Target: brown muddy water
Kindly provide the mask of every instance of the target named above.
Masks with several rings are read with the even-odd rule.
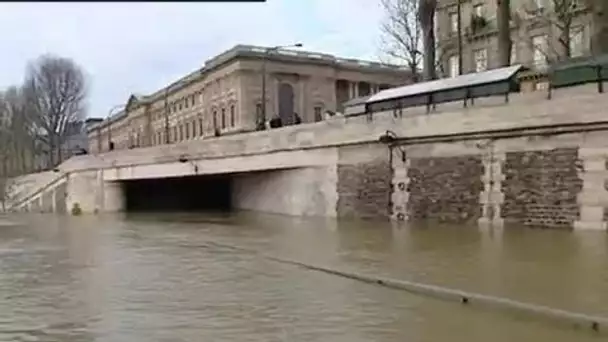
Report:
[[[240,213],[228,215],[212,214],[201,215],[185,214],[98,216],[72,218],[41,215],[12,217],[24,225],[0,227],[0,341],[116,342],[185,341],[379,341],[436,341],[465,342],[509,341],[599,341],[607,338],[587,330],[498,310],[487,310],[377,286],[275,262],[245,251],[220,248],[221,244],[246,248],[277,256],[328,267],[397,279],[416,281],[589,314],[608,317],[608,235],[604,232],[578,232],[520,229],[495,230],[452,226],[397,226],[382,222],[338,222],[321,219],[306,219]]]

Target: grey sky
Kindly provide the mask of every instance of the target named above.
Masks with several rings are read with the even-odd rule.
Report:
[[[199,67],[208,59],[237,44],[276,45],[302,42],[305,50],[330,53],[346,57],[378,59],[378,25],[383,15],[378,0],[267,0],[266,3],[38,3],[0,3],[0,29],[3,33],[0,72],[0,88],[21,82],[27,62],[44,53],[52,53],[72,58],[85,69],[90,78],[90,105],[89,116],[103,117],[112,105],[124,103],[131,93],[147,94]]]

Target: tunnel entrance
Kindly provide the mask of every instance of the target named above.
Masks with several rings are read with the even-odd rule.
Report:
[[[168,178],[132,180],[122,182],[125,199],[125,211],[130,212],[164,212],[187,211],[230,211],[232,206],[231,196],[232,192],[232,178],[228,175],[212,175],[208,176],[195,176]]]

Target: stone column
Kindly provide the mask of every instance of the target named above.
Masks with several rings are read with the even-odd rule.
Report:
[[[607,156],[603,149],[591,148],[579,148],[579,156],[583,165],[583,170],[579,170],[579,176],[583,181],[582,191],[577,195],[577,201],[580,207],[580,219],[574,222],[574,229],[606,230],[605,213],[605,208],[608,207],[608,192],[606,189],[606,182],[608,179],[608,171],[606,170]]]
[[[119,182],[104,182],[103,187],[104,198],[103,199],[103,212],[119,212],[124,210],[125,204],[124,192],[122,186]]]
[[[52,201],[51,208],[51,212],[53,213],[57,213],[57,193],[56,189],[53,189],[48,191],[51,191],[51,203]]]
[[[403,160],[401,150],[396,146],[392,151],[392,167],[393,171],[392,188],[391,200],[392,206],[392,213],[391,218],[397,221],[408,221],[409,217],[408,216],[407,207],[409,196],[408,188],[410,180],[408,176],[408,170],[410,163],[409,159]]]
[[[82,172],[71,173],[68,177],[67,182],[67,186],[66,209],[69,214],[75,207],[79,207],[82,213],[94,213],[98,206],[96,205],[98,196],[99,188],[97,181],[97,171],[80,171]]]
[[[482,181],[484,185],[484,190],[480,193],[480,197],[479,201],[482,209],[482,214],[478,221],[479,226],[489,226],[499,228],[503,227],[504,221],[501,216],[501,206],[504,201],[504,195],[502,192],[502,184],[504,177],[502,170],[502,166],[506,158],[505,152],[496,152],[494,142],[489,142],[484,152],[483,159],[484,172],[482,176]]]
[[[347,84],[348,84],[349,94],[349,100],[354,98],[354,89],[353,85],[354,83],[349,81]]]
[[[353,82],[353,88],[354,98],[358,98],[359,96],[359,82]]]

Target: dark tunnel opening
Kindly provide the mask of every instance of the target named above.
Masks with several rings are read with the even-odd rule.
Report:
[[[127,212],[200,212],[206,211],[223,212],[232,211],[232,178],[227,175],[213,175],[209,176],[195,176],[168,178],[131,180],[122,183],[125,199],[125,208]]]

